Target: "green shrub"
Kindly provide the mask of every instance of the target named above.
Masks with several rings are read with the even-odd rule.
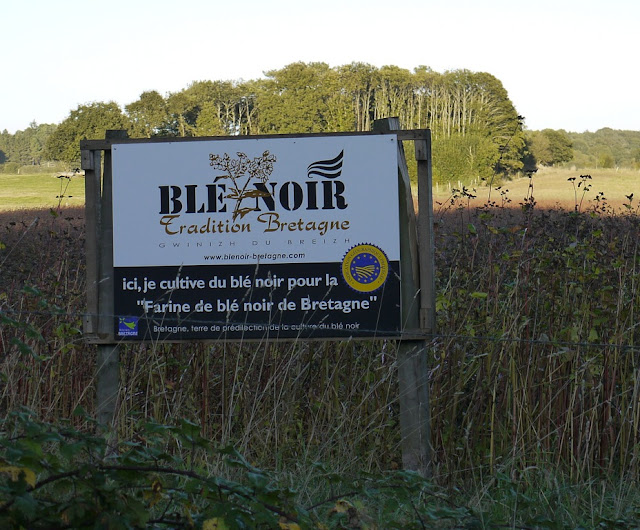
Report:
[[[2,173],[9,174],[19,174],[21,165],[19,163],[15,162],[7,162],[1,165],[0,164],[0,169]]]

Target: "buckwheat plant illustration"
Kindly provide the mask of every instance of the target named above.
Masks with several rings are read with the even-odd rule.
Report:
[[[215,154],[209,154],[210,164],[214,169],[225,171],[225,174],[216,176],[215,181],[222,179],[230,179],[233,184],[229,189],[230,193],[223,198],[236,200],[232,220],[235,221],[238,217],[242,218],[251,211],[257,211],[258,207],[241,207],[244,199],[272,196],[263,185],[261,189],[247,189],[252,180],[256,180],[263,184],[267,182],[273,171],[273,165],[277,158],[267,150],[261,155],[250,160],[244,152],[237,152],[237,159],[233,159],[226,153],[222,156]]]

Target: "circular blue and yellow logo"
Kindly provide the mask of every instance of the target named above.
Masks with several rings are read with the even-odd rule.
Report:
[[[361,244],[355,246],[348,251],[343,260],[342,265],[342,273],[343,277],[349,286],[355,290],[361,292],[371,292],[380,288],[385,282],[389,273],[389,264],[386,254],[381,249],[374,245],[368,244]]]

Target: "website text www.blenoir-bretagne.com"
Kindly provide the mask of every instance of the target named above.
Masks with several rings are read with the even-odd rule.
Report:
[[[203,256],[205,261],[226,261],[233,260],[257,262],[266,261],[288,260],[295,259],[301,259],[305,257],[305,253],[250,253],[236,254],[224,253],[226,254],[207,255]]]

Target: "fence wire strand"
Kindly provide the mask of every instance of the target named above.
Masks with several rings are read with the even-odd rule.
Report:
[[[558,340],[547,337],[535,339],[516,337],[458,334],[454,333],[436,333],[425,334],[419,331],[406,330],[408,334],[407,338],[413,340],[417,337],[429,341],[432,349],[444,345],[439,341],[456,341],[477,342],[506,343],[558,347],[569,349],[577,348],[619,349],[621,352],[640,351],[640,345],[593,342]],[[106,314],[99,314],[83,312],[53,311],[16,310],[11,308],[0,308],[0,315],[5,314],[20,317],[24,316],[53,317],[65,316],[77,319],[82,319],[96,317],[116,319],[124,315]],[[212,324],[223,325],[231,323],[225,320],[214,320],[210,319],[200,320],[190,318],[188,323],[199,324]],[[163,322],[171,324],[173,319],[163,318]],[[368,339],[364,338],[357,338],[357,340],[377,340],[373,337]],[[401,341],[404,337],[400,336],[396,339],[387,339]],[[189,339],[195,342],[205,342],[198,339]],[[171,339],[157,341],[171,343]],[[343,336],[335,340],[344,340]],[[184,321],[176,319],[176,323]],[[384,335],[382,330],[379,335]],[[263,325],[269,325],[269,321]],[[314,340],[312,339],[304,339],[300,340]]]

